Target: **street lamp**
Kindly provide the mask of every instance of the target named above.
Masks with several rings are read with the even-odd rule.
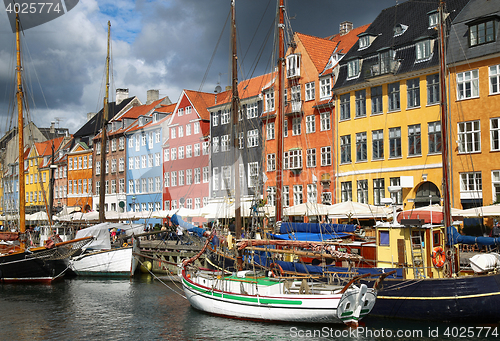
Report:
[[[135,212],[135,205],[136,197],[134,196],[132,196],[131,200],[132,198],[132,207],[131,207],[134,212]]]

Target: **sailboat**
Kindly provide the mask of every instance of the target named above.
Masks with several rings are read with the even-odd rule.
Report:
[[[207,248],[215,233],[200,232],[208,237],[202,250],[195,256],[182,262],[180,274],[185,295],[193,307],[204,312],[225,317],[242,319],[272,321],[331,323],[344,323],[357,326],[359,320],[368,314],[374,306],[376,299],[376,291],[364,284],[358,286],[354,285],[355,279],[344,285],[332,285],[321,283],[312,283],[304,279],[268,277],[264,271],[242,270],[243,262],[242,252],[238,252],[236,259],[237,271],[233,273],[225,270],[209,270],[198,267],[194,263]],[[232,61],[232,86],[233,92],[232,101],[233,123],[238,121],[237,65],[236,58],[235,12],[235,0],[231,1],[231,31],[233,56]],[[284,49],[283,45],[284,27],[284,9],[283,0],[281,0],[278,8],[280,22],[278,26],[280,41],[280,56],[278,64],[278,77],[283,74]],[[235,176],[235,222],[236,238],[241,239],[241,212],[239,198],[239,177]],[[233,137],[235,142],[235,152],[238,152],[237,132]],[[235,157],[235,164],[238,168],[238,157]],[[283,89],[280,85],[279,92],[283,96]],[[280,127],[276,135],[281,136]],[[238,169],[233,174],[239,174]]]
[[[99,224],[77,231],[76,237],[82,237],[91,236],[94,240],[85,250],[82,254],[77,255],[71,258],[70,263],[70,268],[74,274],[82,276],[96,276],[129,277],[133,276],[137,268],[138,261],[133,254],[138,248],[137,242],[134,238],[134,234],[138,234],[144,231],[143,225],[117,224],[106,222],[105,215],[105,192],[102,187],[99,193]],[[106,88],[104,100],[101,133],[101,145],[106,146],[109,103],[108,99],[109,95],[109,75],[111,23],[108,20],[108,33],[106,67]],[[110,230],[117,229],[125,230],[126,236],[130,237],[132,241],[131,246],[126,243],[118,247],[111,247],[111,239]],[[101,165],[106,164],[106,148],[103,148],[101,154]],[[101,183],[105,184],[105,171],[100,171]]]
[[[16,69],[17,79],[18,134],[19,144],[19,156],[18,161],[19,171],[18,175],[19,187],[19,232],[7,232],[0,234],[0,238],[11,241],[19,241],[19,247],[15,246],[9,249],[7,253],[0,254],[0,282],[9,283],[16,283],[39,282],[50,283],[58,279],[62,278],[68,269],[68,263],[69,257],[78,252],[93,239],[89,237],[75,239],[64,242],[59,242],[54,238],[43,246],[37,247],[27,247],[28,236],[26,232],[25,219],[25,200],[24,153],[24,139],[23,98],[21,54],[20,39],[20,22],[19,15],[16,13],[16,43],[17,65]]]

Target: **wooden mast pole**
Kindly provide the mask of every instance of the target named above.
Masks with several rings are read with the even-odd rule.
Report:
[[[240,191],[239,160],[239,131],[238,127],[239,117],[239,103],[237,65],[237,45],[236,32],[235,9],[235,0],[231,0],[231,34],[232,56],[232,100],[231,105],[233,125],[233,137],[234,157],[233,162],[235,190],[235,235],[236,239],[240,239],[242,234],[242,227]],[[242,270],[242,256],[241,252],[238,252],[237,259],[237,266],[238,270]]]
[[[99,221],[104,223],[105,219],[105,175],[106,167],[105,167],[107,148],[106,149],[107,135],[108,111],[109,81],[109,75],[110,53],[110,35],[111,25],[109,20],[108,23],[108,34],[107,47],[106,70],[106,85],[104,101],[103,108],[102,127],[101,132],[101,155],[100,159],[101,163],[100,172],[100,181],[99,204]]]
[[[283,0],[280,0],[279,9],[278,8],[279,13],[278,36],[279,36],[278,43],[278,73],[276,77],[277,81],[277,93],[278,97],[277,101],[276,116],[275,124],[276,128],[277,153],[276,158],[276,206],[275,211],[276,223],[282,222],[283,206],[283,136],[284,112],[284,65],[285,61],[284,54],[285,56],[284,45],[284,7]]]
[[[20,34],[20,21],[18,13],[16,13],[16,45],[17,65],[16,69],[17,83],[17,91],[16,95],[17,99],[18,115],[18,139],[19,149],[18,166],[19,198],[19,230],[21,234],[20,239],[20,245],[21,249],[26,249],[26,239],[24,235],[26,230],[25,211],[25,188],[24,165],[24,133],[23,110],[23,97],[22,78],[21,71],[22,73],[21,57]]]

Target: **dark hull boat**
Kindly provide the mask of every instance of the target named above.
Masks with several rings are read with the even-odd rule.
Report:
[[[83,238],[55,244],[53,247],[41,247],[29,249],[22,251],[16,251],[2,255],[0,255],[0,282],[7,283],[26,283],[31,282],[50,283],[62,277],[68,269],[69,257],[80,250],[83,246],[91,241],[91,238]]]

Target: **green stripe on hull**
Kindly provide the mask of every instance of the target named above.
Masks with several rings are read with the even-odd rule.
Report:
[[[223,294],[219,292],[212,292],[212,291],[200,288],[190,283],[183,278],[184,284],[197,291],[204,294],[210,295],[214,297],[217,297],[231,300],[247,302],[265,304],[273,304],[296,305],[302,305],[302,301],[300,300],[273,299],[263,298],[257,298],[250,296],[240,296],[228,294]]]

